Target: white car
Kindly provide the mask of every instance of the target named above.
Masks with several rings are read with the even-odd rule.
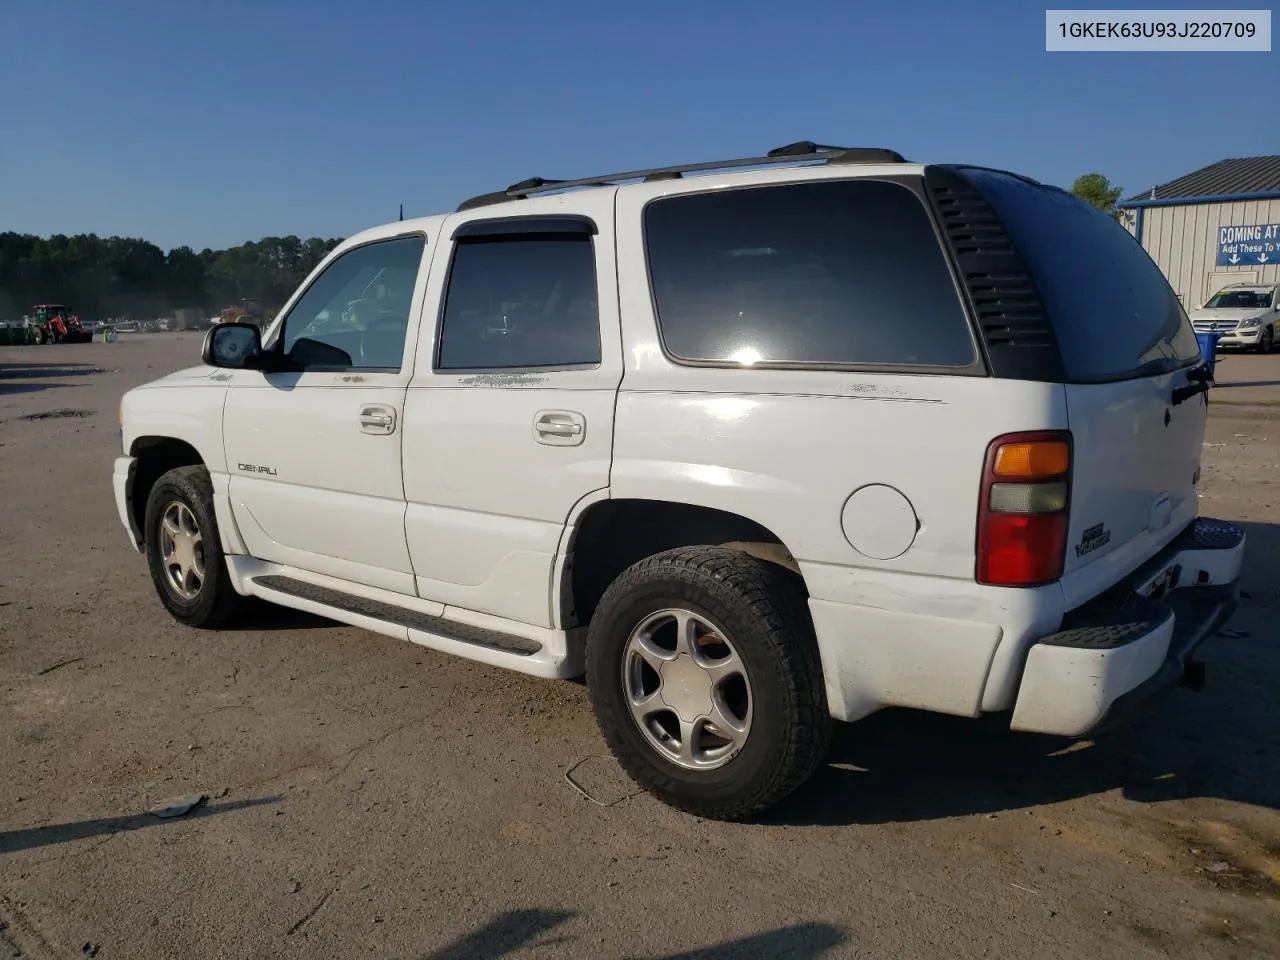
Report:
[[[1270,353],[1275,345],[1277,327],[1280,327],[1280,285],[1241,284],[1229,285],[1216,293],[1198,310],[1192,311],[1190,316],[1197,333],[1214,333],[1220,335],[1218,346],[1250,348],[1261,353]]]
[[[121,403],[122,451],[113,468],[118,513],[170,614],[195,628],[225,624],[250,595],[455,655],[547,678],[585,677],[604,738],[631,776],[665,802],[709,818],[748,818],[793,792],[822,761],[831,725],[897,706],[971,717],[1004,712],[1015,730],[1081,737],[1203,673],[1192,654],[1235,610],[1245,539],[1241,527],[1196,516],[1209,380],[1190,322],[1158,269],[1124,228],[1061,190],[994,169],[910,163],[891,150],[823,147],[806,142],[750,158],[563,181],[530,180],[465,203],[454,213],[390,223],[346,240],[324,260],[267,328],[221,323],[206,335],[202,364],[129,391]]]

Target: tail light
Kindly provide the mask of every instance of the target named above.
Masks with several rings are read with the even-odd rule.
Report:
[[[976,578],[980,584],[1011,587],[1039,586],[1059,580],[1064,569],[1069,514],[1072,453],[1071,434],[1066,431],[1009,434],[995,439],[988,447],[981,489],[978,520]]]

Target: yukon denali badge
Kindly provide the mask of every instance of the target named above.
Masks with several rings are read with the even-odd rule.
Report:
[[[1075,546],[1076,557],[1081,557],[1093,552],[1109,543],[1111,536],[1111,532],[1105,528],[1104,524],[1098,523],[1085,530],[1082,535],[1081,542]]]
[[[262,474],[273,477],[277,476],[277,472],[275,468],[267,466],[238,463],[238,469],[242,472],[258,474]]]

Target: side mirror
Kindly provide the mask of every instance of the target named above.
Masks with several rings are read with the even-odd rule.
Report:
[[[221,323],[212,327],[205,336],[202,348],[202,362],[210,366],[235,369],[260,369],[263,365],[264,354],[262,350],[260,330],[254,325],[243,323]]]

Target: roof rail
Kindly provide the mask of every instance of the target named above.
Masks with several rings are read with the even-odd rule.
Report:
[[[800,141],[769,150],[765,156],[706,162],[608,174],[600,176],[566,180],[556,180],[533,177],[512,185],[504,190],[480,195],[464,201],[456,210],[461,211],[544,193],[579,187],[611,185],[630,180],[654,181],[681,178],[686,173],[811,161],[819,161],[829,164],[879,164],[906,163],[905,158],[896,151],[884,148],[842,147],[816,144],[812,141]]]

